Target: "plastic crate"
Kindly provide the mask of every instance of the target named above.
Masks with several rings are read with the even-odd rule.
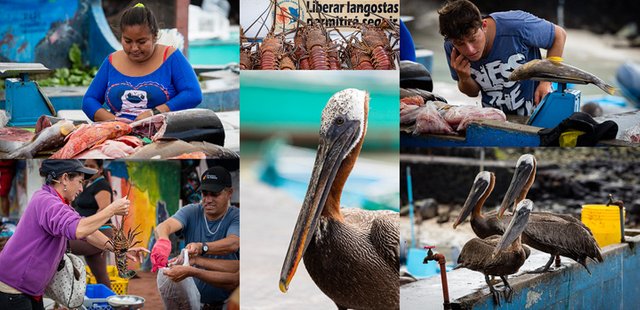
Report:
[[[117,277],[110,277],[111,285],[112,288],[115,293],[119,295],[127,295],[128,289],[128,284],[129,280]]]
[[[117,294],[104,285],[102,284],[88,284],[86,288],[85,296],[83,305],[88,309],[95,309],[93,310],[102,309],[111,309],[106,300],[107,297],[112,296]]]
[[[107,273],[110,278],[119,278],[118,273],[117,267],[113,265],[108,265],[107,268]]]

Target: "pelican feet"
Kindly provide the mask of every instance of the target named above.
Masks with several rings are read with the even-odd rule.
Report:
[[[508,302],[506,303],[511,303],[512,301],[513,294],[513,290],[509,284],[507,280],[507,277],[509,276],[500,276],[500,277],[502,280],[505,287],[503,290],[503,292],[505,295],[505,300]]]
[[[489,277],[489,276],[485,275],[485,280],[492,294],[494,301],[499,308],[501,305],[500,298],[500,294],[493,286],[490,282]]]
[[[552,254],[550,258],[546,264],[544,266],[531,271],[527,271],[526,273],[529,274],[537,274],[544,273],[550,270],[550,267],[553,262],[556,261],[556,255],[554,255]],[[559,262],[559,257],[558,255],[557,262]]]

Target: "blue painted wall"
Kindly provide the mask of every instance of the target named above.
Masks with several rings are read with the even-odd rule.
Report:
[[[84,21],[86,17],[87,5],[81,0],[5,0],[0,2],[0,59],[4,62],[40,62],[52,69],[69,65],[67,53],[73,43],[84,45]]]
[[[576,264],[560,271],[540,276],[514,287],[514,293],[512,303],[508,304],[504,303],[499,309],[608,309],[640,309],[640,249],[636,246],[640,241],[640,237],[635,237],[631,245],[621,244],[607,247],[603,254],[605,262],[598,264],[589,263],[590,275],[580,266]],[[462,307],[470,309],[497,309],[490,295],[477,300],[471,307]]]

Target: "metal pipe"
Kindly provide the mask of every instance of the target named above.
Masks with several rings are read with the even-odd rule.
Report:
[[[426,246],[423,248],[428,249],[428,253],[423,262],[423,264],[427,264],[430,260],[437,261],[440,267],[441,279],[442,286],[443,292],[443,297],[444,301],[443,303],[444,309],[451,309],[451,305],[449,299],[448,285],[446,273],[446,259],[444,255],[439,253],[435,254],[434,255],[432,250],[436,246]]]
[[[409,204],[410,227],[411,229],[411,244],[410,249],[415,248],[416,246],[414,230],[414,207],[413,202],[412,189],[411,170],[409,165],[408,164],[406,168],[407,186],[407,193]]]

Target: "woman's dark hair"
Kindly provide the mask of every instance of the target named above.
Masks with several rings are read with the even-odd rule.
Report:
[[[439,31],[445,38],[450,40],[463,38],[482,26],[482,17],[478,8],[471,2],[467,0],[455,0],[447,3],[443,7],[438,10],[439,18]]]
[[[159,27],[155,16],[152,11],[143,5],[136,5],[125,10],[122,15],[120,21],[120,32],[122,33],[123,29],[127,26],[142,25],[147,25],[150,31],[154,38],[157,37]]]
[[[40,176],[47,178],[45,180],[45,184],[50,185],[56,181],[57,181],[66,173],[70,179],[72,179],[78,176],[83,175],[83,173],[77,172],[66,172],[58,174],[54,172],[49,172],[48,174],[44,174],[41,171]]]

